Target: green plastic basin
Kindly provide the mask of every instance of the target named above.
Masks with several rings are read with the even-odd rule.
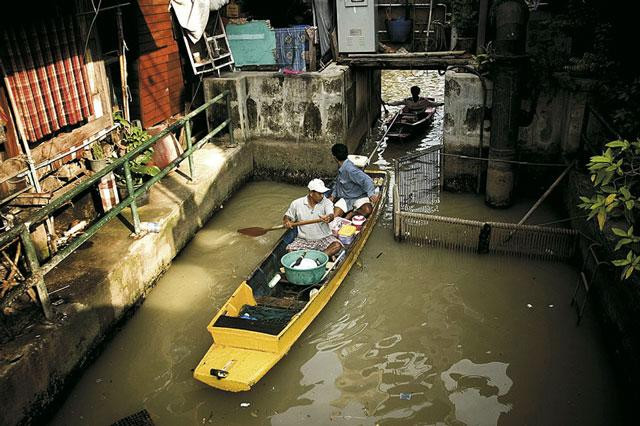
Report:
[[[315,250],[299,250],[285,254],[281,259],[281,263],[285,270],[285,276],[290,283],[298,285],[310,285],[317,284],[322,278],[326,270],[326,264],[328,261],[328,256],[323,252]],[[303,256],[306,258],[319,261],[321,264],[314,268],[305,270],[293,269],[290,266]]]

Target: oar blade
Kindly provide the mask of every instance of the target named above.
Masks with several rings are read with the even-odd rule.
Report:
[[[267,229],[259,227],[250,227],[246,228],[238,229],[237,232],[248,236],[255,237],[264,235],[267,231]]]

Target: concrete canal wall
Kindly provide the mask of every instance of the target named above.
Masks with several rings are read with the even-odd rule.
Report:
[[[573,172],[569,174],[567,186],[564,192],[567,211],[572,219],[572,227],[580,232],[580,253],[582,258],[588,260],[585,264],[585,275],[590,283],[590,287],[588,297],[582,287],[577,294],[580,303],[587,297],[590,305],[596,309],[586,311],[586,315],[596,314],[603,327],[605,337],[621,383],[625,384],[625,391],[629,401],[636,403],[640,402],[640,390],[637,385],[640,381],[640,321],[640,278],[636,275],[625,281],[618,280],[622,269],[615,267],[607,261],[608,257],[614,259],[624,257],[625,250],[615,251],[616,238],[613,236],[612,227],[626,228],[624,220],[613,218],[608,221],[603,233],[599,230],[595,220],[585,221],[584,211],[578,208],[577,194],[593,195],[593,186],[588,176],[578,172]],[[591,257],[588,248],[595,243],[594,251],[602,263],[599,267]]]
[[[161,228],[159,233],[147,235],[137,240],[129,237],[131,230],[120,220],[112,220],[87,243],[46,276],[45,281],[50,292],[61,289],[54,297],[61,297],[64,303],[55,307],[56,320],[51,323],[37,323],[24,334],[2,346],[0,364],[0,393],[3,407],[0,411],[0,425],[31,423],[33,416],[40,416],[55,399],[74,374],[82,369],[89,355],[105,338],[117,322],[131,308],[141,301],[174,257],[232,193],[253,174],[253,154],[250,146],[244,143],[232,149],[223,149],[210,144],[194,154],[197,180],[189,184],[184,177],[174,171],[151,189],[149,204],[139,209],[141,221],[158,221]]]
[[[571,77],[562,73],[557,73],[548,87],[543,88],[538,95],[536,102],[522,103],[523,116],[528,114],[532,120],[520,127],[517,151],[517,160],[557,163],[561,154],[573,154],[579,149],[581,132],[585,107],[594,87],[593,80]],[[480,134],[483,121],[482,110],[484,91],[481,79],[474,74],[463,72],[447,71],[445,78],[444,152],[448,154],[478,157],[482,150],[485,159],[488,154],[490,135],[490,111],[492,107],[492,82],[485,79],[487,116],[484,122],[484,134],[481,141]],[[478,179],[484,179],[486,162],[448,156],[444,159],[443,174],[445,188],[451,191],[474,192],[478,183]],[[536,173],[535,169],[527,169],[527,177],[533,177],[528,173]],[[535,109],[529,115],[527,109]],[[484,190],[483,181],[479,187]]]
[[[232,92],[232,112],[237,128],[234,134],[236,140],[252,141],[255,171],[257,176],[303,182],[312,177],[334,175],[336,167],[330,153],[331,145],[338,142],[346,143],[352,152],[356,149],[380,113],[380,72],[376,70],[358,70],[332,64],[322,71],[287,76],[280,73],[248,72],[238,72],[222,78],[208,78],[204,80],[205,98],[209,99],[226,89]],[[221,115],[213,108],[209,117],[210,126],[215,124],[215,117]]]

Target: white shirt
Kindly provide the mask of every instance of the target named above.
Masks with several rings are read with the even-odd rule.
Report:
[[[321,202],[311,207],[307,196],[293,200],[285,214],[294,221],[300,221],[316,219],[321,215],[326,215],[333,214],[333,203],[328,199],[324,197]],[[298,227],[298,237],[309,240],[318,240],[326,237],[332,235],[331,231],[327,223],[322,222],[318,223],[305,225]]]

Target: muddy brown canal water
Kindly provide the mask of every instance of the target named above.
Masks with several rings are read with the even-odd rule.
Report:
[[[181,252],[144,303],[112,339],[75,385],[52,421],[57,425],[107,424],[146,408],[157,425],[338,424],[350,425],[409,424],[495,425],[500,424],[566,424],[595,425],[620,423],[621,401],[601,336],[590,312],[578,328],[569,302],[577,275],[576,269],[566,264],[490,255],[476,255],[394,242],[389,213],[381,219],[356,264],[333,298],[290,351],[250,392],[234,394],[212,389],[192,378],[192,371],[212,342],[205,326],[217,310],[279,238],[276,232],[254,239],[235,233],[238,227],[278,224],[289,202],[307,192],[303,187],[267,182],[253,182],[238,191]],[[512,209],[498,212],[484,207],[482,199],[472,195],[443,194],[441,211],[463,216],[518,221],[534,200],[524,200]],[[404,150],[414,150],[434,142],[427,140],[403,147],[391,147],[382,157],[386,160]],[[545,207],[531,218],[530,223],[544,223],[558,218],[553,210]],[[418,79],[426,77],[412,73],[405,80]]]

